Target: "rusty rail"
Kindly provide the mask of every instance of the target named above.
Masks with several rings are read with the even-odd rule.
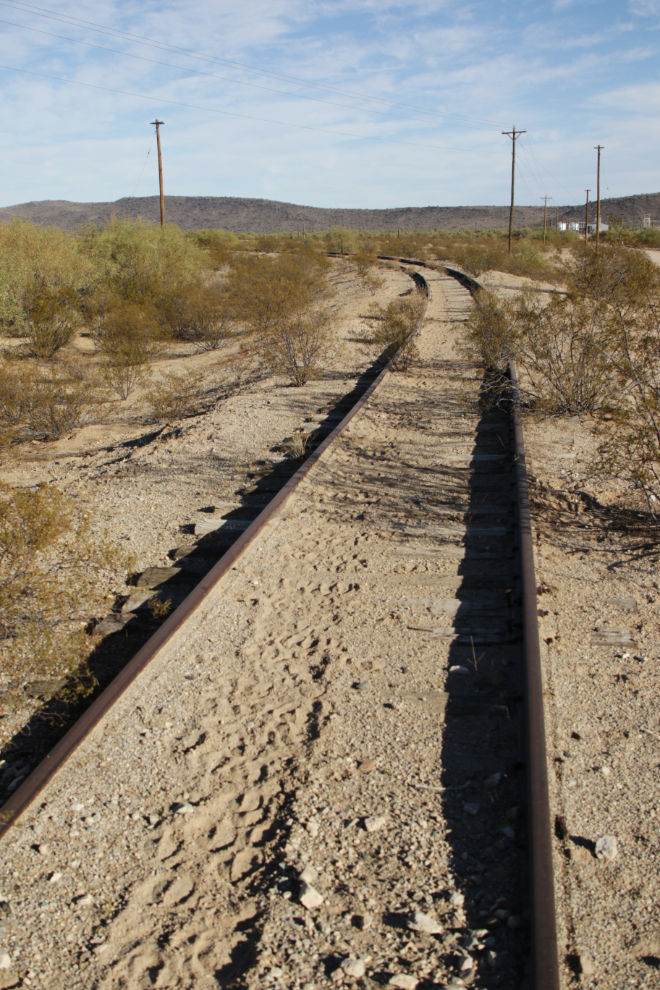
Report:
[[[369,400],[393,368],[398,355],[395,355],[337,426],[307,459],[238,539],[88,708],[5,803],[0,810],[0,839],[4,836],[102,720],[128,688],[141,674],[158,653],[179,634],[187,621],[268,523],[276,517],[294,492],[334,442],[345,430],[352,419]],[[427,303],[413,333],[417,333],[422,326],[431,295],[428,284],[425,279]]]
[[[525,757],[528,831],[530,928],[532,948],[531,961],[533,990],[560,990],[555,901],[553,857],[544,717],[542,666],[538,630],[536,585],[530,505],[518,379],[515,361],[509,363],[514,435],[514,469],[517,499],[519,547],[521,570],[523,621],[523,661],[525,728]]]

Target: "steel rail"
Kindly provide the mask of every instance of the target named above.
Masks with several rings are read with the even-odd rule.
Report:
[[[344,432],[353,418],[369,400],[395,366],[398,351],[342,420],[320,444],[237,540],[95,700],[30,774],[0,809],[0,840],[4,837],[112,708],[117,701],[166,645],[172,642],[192,616],[244,552],[254,541],[265,527],[280,513],[291,496],[340,435]],[[426,287],[427,301],[422,314],[411,336],[418,333],[423,323],[431,296],[431,289],[422,275],[418,275]]]
[[[533,990],[560,990],[553,857],[544,714],[542,666],[538,629],[536,584],[530,503],[519,389],[515,361],[509,361],[514,437],[514,469],[517,499],[519,548],[521,570],[523,625],[523,667],[525,723],[525,759],[527,802],[529,881],[532,984]]]

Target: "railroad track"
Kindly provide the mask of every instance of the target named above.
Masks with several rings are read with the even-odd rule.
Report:
[[[514,368],[510,411],[482,409],[475,370],[453,347],[452,324],[466,318],[471,304],[467,275],[426,269],[413,259],[400,259],[414,265],[430,296],[418,338],[421,360],[409,376],[381,373],[339,422],[327,420],[328,436],[253,521],[233,512],[223,524],[241,535],[2,808],[5,861],[15,883],[4,890],[10,970],[28,986],[320,986],[370,973],[376,984],[438,986],[454,977],[483,986],[559,988],[531,523]],[[204,556],[193,543],[176,558]],[[519,728],[527,727],[521,753]]]

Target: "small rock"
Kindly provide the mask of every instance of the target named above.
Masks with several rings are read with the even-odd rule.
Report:
[[[471,956],[467,955],[460,958],[458,968],[460,973],[466,973],[472,970],[474,965],[474,961]]]
[[[508,928],[514,929],[518,929],[523,928],[525,924],[524,919],[520,916],[514,915],[510,915],[508,918],[506,923]]]
[[[578,959],[581,976],[591,976],[595,974],[596,970],[595,966],[589,956],[582,953],[578,953]]]
[[[402,990],[413,990],[417,987],[418,981],[416,978],[408,974],[400,973],[392,976],[388,982],[388,986],[399,988]]]
[[[355,979],[361,979],[365,974],[366,962],[369,957],[364,957],[362,956],[356,959],[349,957],[343,960],[341,967],[345,974]]]
[[[94,904],[94,899],[92,895],[88,893],[75,900],[76,906],[85,908],[88,907],[92,907]]]
[[[360,763],[358,768],[360,773],[365,774],[372,772],[376,767],[376,761],[373,759],[366,759]]]
[[[417,910],[410,913],[407,919],[407,927],[412,930],[429,934],[441,934],[443,930],[442,926],[433,918],[423,912]]]
[[[604,767],[601,767],[601,772],[603,776],[608,777],[611,773],[611,768],[606,766],[602,766]]]
[[[8,953],[3,951],[4,952],[0,952],[0,970],[8,970],[11,966],[11,958]]]
[[[195,809],[193,805],[186,801],[175,805],[174,809],[177,814],[184,815],[195,813]]]
[[[309,862],[298,875],[298,880],[310,884],[315,883],[318,878],[318,873],[314,866]]]
[[[491,949],[486,952],[485,957],[486,962],[489,967],[493,969],[497,968],[499,960],[496,952]]]
[[[354,918],[354,925],[360,930],[364,931],[371,927],[373,922],[373,919],[371,915],[367,913],[361,915],[356,915]]]
[[[601,860],[612,861],[617,857],[618,853],[617,839],[613,836],[602,836],[596,841],[595,848],[595,854],[597,859]]]
[[[465,813],[471,816],[476,816],[480,809],[480,805],[476,803],[467,803],[463,805],[463,809]]]
[[[370,817],[364,819],[364,826],[367,832],[371,833],[377,831],[386,825],[387,821],[387,817],[382,815]]]
[[[512,840],[515,838],[515,833],[513,829],[509,826],[504,826],[501,830],[504,836]]]
[[[40,844],[37,848],[38,853],[43,856],[47,856],[50,852],[50,846],[47,844]]]
[[[53,884],[57,883],[62,877],[62,873],[58,872],[54,872],[49,879],[49,883]]]
[[[469,675],[469,670],[467,667],[460,665],[454,665],[449,668],[449,672],[462,675]]]
[[[462,907],[465,902],[465,895],[459,892],[455,892],[450,896],[449,901],[450,905],[456,907]]]
[[[366,691],[370,688],[369,682],[365,681],[357,682],[354,686],[355,689],[359,691]]]
[[[492,775],[486,779],[485,784],[486,788],[494,788],[498,786],[502,780],[503,774],[498,772]]]
[[[510,917],[510,912],[505,909],[501,908],[494,911],[494,916],[501,921],[505,921]]]
[[[312,838],[316,838],[319,834],[320,826],[318,822],[311,820],[306,824],[306,829]]]
[[[300,903],[309,910],[320,907],[323,903],[324,899],[322,895],[309,883],[305,881],[301,881],[301,892],[299,898]]]

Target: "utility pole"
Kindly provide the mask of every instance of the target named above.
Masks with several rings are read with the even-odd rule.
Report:
[[[591,190],[587,188],[586,193],[586,197],[585,220],[585,241],[588,241],[588,222],[589,200],[589,194]]]
[[[159,184],[160,190],[160,209],[161,227],[163,227],[165,222],[164,199],[163,182],[162,161],[159,127],[165,123],[157,119],[151,123],[156,126],[157,147],[158,155]]]
[[[510,255],[512,250],[512,233],[513,227],[514,205],[515,169],[515,151],[517,138],[522,134],[526,133],[526,131],[517,131],[514,124],[512,132],[501,132],[512,139],[512,167],[511,190],[511,201],[510,212],[509,229],[508,250]]]
[[[556,226],[557,232],[559,229],[559,208],[556,208]]]
[[[548,199],[552,199],[554,197],[549,197],[546,193],[546,195],[540,198],[544,200],[544,232],[543,239],[544,247],[546,242],[547,220],[547,205]]]
[[[603,150],[603,146],[598,145],[595,150],[597,150],[597,209],[596,232],[596,250],[598,253],[599,246],[600,224],[600,172],[601,150]]]

